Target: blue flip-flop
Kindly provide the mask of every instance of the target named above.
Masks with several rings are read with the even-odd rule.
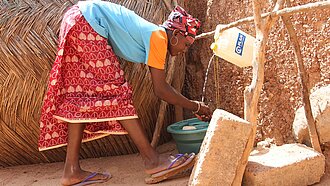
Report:
[[[90,180],[95,177],[98,173],[94,172],[92,173],[83,180],[80,182],[76,184],[72,185],[73,186],[83,186],[96,183],[102,183],[107,181],[111,178],[111,174],[107,173],[102,174],[108,177],[106,179]]]
[[[195,156],[196,157],[194,153],[190,153],[188,156],[188,159],[183,163],[175,167],[172,167],[172,166],[165,170],[151,175],[147,178],[145,179],[145,183],[150,184],[152,184],[160,182],[164,180],[172,178],[186,171],[190,173],[189,169],[191,169],[194,165],[196,160]]]
[[[187,154],[177,154],[174,160],[173,159],[171,163],[168,167],[167,170],[171,169],[174,164],[182,157],[186,155]]]

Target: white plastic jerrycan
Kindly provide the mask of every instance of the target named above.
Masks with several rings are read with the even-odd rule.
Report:
[[[215,42],[211,44],[211,49],[213,50],[214,54],[222,58],[227,61],[236,65],[240,67],[244,67],[251,66],[252,64],[253,51],[253,47],[255,40],[255,38],[239,29],[235,27],[225,30],[220,33],[219,32],[222,25],[218,25],[216,28],[214,38]]]

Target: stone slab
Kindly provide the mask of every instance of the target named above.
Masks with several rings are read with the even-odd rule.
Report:
[[[217,109],[214,112],[201,148],[197,162],[194,167],[192,175],[190,176],[189,185],[200,186],[216,186],[218,185],[225,186],[236,185],[233,184],[236,174],[237,169],[241,164],[241,159],[245,150],[249,138],[252,133],[252,125],[248,122],[230,113],[223,110]],[[242,176],[241,177],[239,181],[241,183]]]
[[[311,104],[312,114],[315,120],[316,127],[319,137],[320,143],[330,142],[330,89],[330,85],[322,87],[314,91],[310,96],[310,100]],[[310,146],[310,140],[307,121],[305,113],[304,107],[300,107],[296,112],[293,124],[293,134],[297,142],[306,144]]]
[[[319,182],[325,170],[325,159],[324,155],[302,144],[286,144],[281,146],[276,146],[259,150],[255,150],[251,152],[248,163],[246,167],[243,179],[243,185],[250,186],[304,186],[313,184]]]

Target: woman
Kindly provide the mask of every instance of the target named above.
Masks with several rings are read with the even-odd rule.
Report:
[[[121,69],[117,56],[136,63],[143,63],[149,66],[151,74],[154,92],[160,99],[193,111],[200,119],[207,120],[212,116],[209,107],[200,102],[189,100],[173,89],[165,80],[164,66],[167,50],[173,57],[185,51],[194,41],[194,37],[200,25],[199,21],[188,14],[180,7],[176,7],[171,13],[168,20],[162,25],[158,26],[148,22],[131,11],[122,6],[108,2],[100,1],[82,1],[72,7],[65,13],[61,26],[58,52],[50,74],[49,83],[42,110],[40,129],[39,150],[45,150],[67,145],[67,152],[63,176],[61,180],[61,185],[87,184],[107,181],[111,175],[87,172],[81,169],[79,162],[79,150],[82,142],[100,138],[112,134],[128,134],[136,145],[145,163],[145,173],[152,175],[177,171],[181,167],[190,168],[186,165],[194,159],[194,154],[178,156],[174,158],[162,157],[152,148],[142,128],[134,106],[132,102],[132,91],[131,87],[124,78],[124,73]]]

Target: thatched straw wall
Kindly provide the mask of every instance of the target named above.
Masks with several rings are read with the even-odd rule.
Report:
[[[37,144],[39,133],[39,126],[40,110],[44,94],[47,87],[48,75],[55,57],[57,41],[57,37],[62,16],[67,7],[75,3],[77,1],[51,0],[17,0],[7,1],[1,1],[0,18],[0,167],[16,165],[46,162],[63,161],[65,157],[65,148],[60,148],[43,152],[38,152],[37,148]],[[146,130],[149,138],[151,138],[158,115],[160,101],[153,93],[148,68],[142,65],[132,65],[131,63],[123,62],[126,74],[129,74],[128,79],[134,88],[134,92],[138,92],[142,94],[134,94],[134,102],[142,122],[143,126]],[[110,136],[94,141],[84,143],[81,153],[82,158],[127,154],[137,152],[135,145],[131,142],[128,136]],[[162,0],[141,0],[119,1],[117,3],[122,4],[148,20],[158,24],[163,21],[167,12],[161,1]],[[173,112],[168,112],[165,122],[167,124],[173,122]],[[173,78],[182,82],[183,78],[179,72]],[[168,139],[168,135],[165,135],[161,141]],[[180,62],[179,68],[184,68]]]

